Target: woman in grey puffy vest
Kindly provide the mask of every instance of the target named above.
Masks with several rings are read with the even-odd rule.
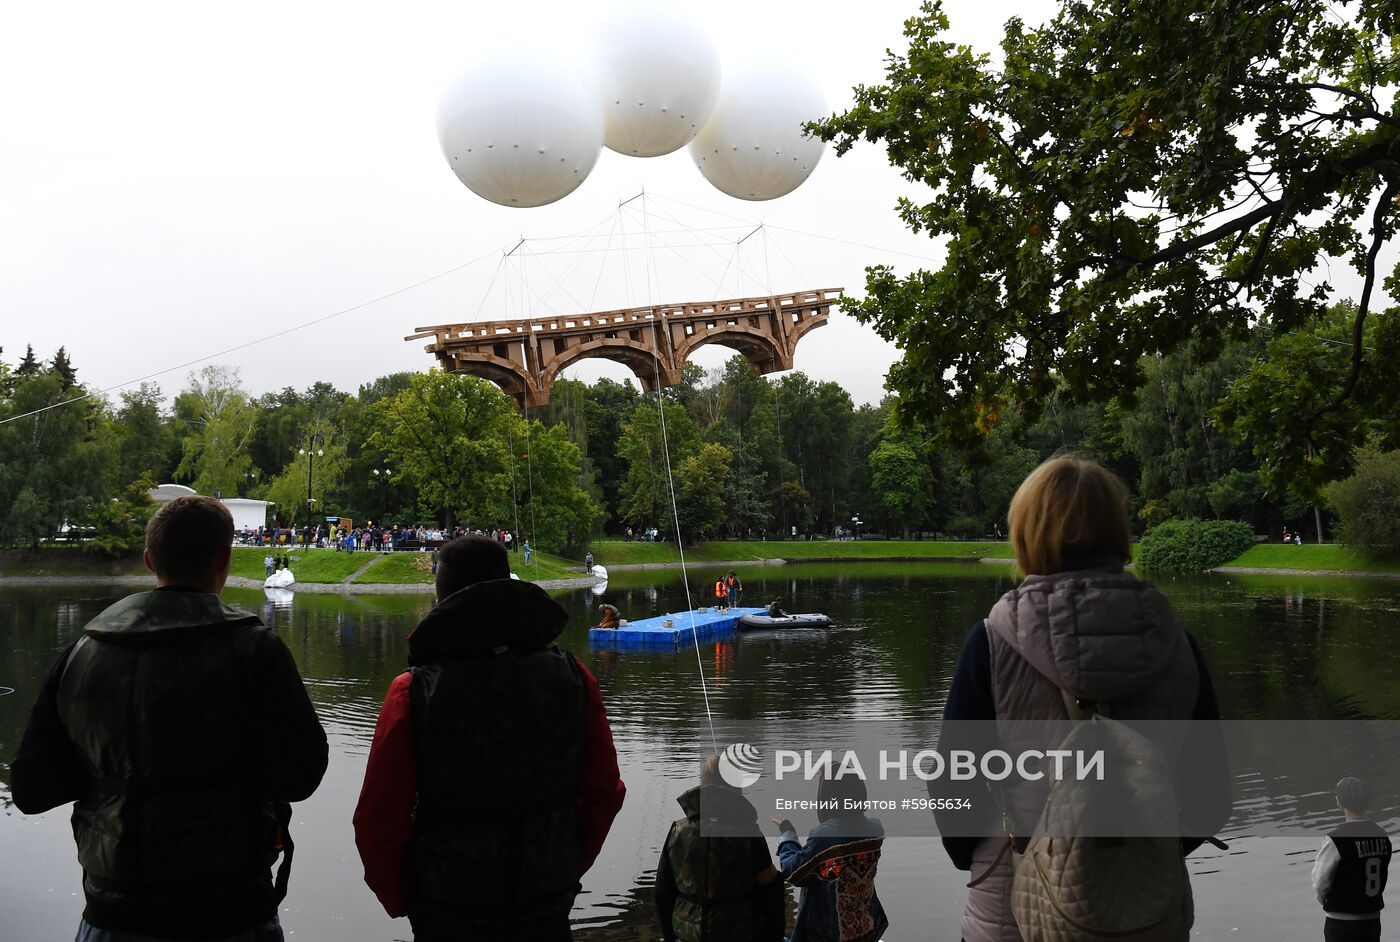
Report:
[[[1064,722],[1070,717],[1066,697],[1111,708],[1111,716],[1125,720],[1218,720],[1220,711],[1201,651],[1155,586],[1122,571],[1131,558],[1126,487],[1112,474],[1090,460],[1056,456],[1029,474],[1014,496],[1008,516],[1010,538],[1022,578],[971,631],[960,653],[946,701],[940,751],[986,748],[986,727],[961,722],[996,720],[1000,748],[1037,748],[1014,740],[1024,721]],[[1008,826],[1022,849],[1045,804],[1050,784],[1009,777],[992,792],[986,782],[930,782],[931,796],[967,798],[972,810],[937,812],[944,845],[955,866],[971,874],[961,930],[965,942],[1020,942],[1022,935],[1011,912],[1012,854],[1008,852]],[[1231,803],[1229,771],[1218,723],[1180,724],[1180,735],[1165,745],[1174,766],[1183,834],[1183,856],[1224,825]],[[1182,939],[1191,924],[1189,888],[1182,905]]]

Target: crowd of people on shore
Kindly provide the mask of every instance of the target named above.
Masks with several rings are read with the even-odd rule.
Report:
[[[282,942],[278,908],[289,889],[291,805],[316,791],[329,764],[326,736],[286,644],[260,620],[219,600],[230,566],[233,524],[226,507],[209,497],[187,496],[166,503],[149,522],[145,556],[158,588],[126,597],[98,615],[58,657],[42,683],[11,770],[12,800],[27,815],[74,802],[73,826],[86,901],[77,942],[153,942],[176,939]],[[1043,463],[1024,481],[1010,505],[1010,536],[1022,578],[965,637],[944,703],[941,751],[954,750],[959,721],[1197,720],[1161,757],[1183,808],[1180,840],[1041,840],[1036,821],[1063,793],[1042,779],[967,782],[979,828],[946,827],[942,844],[952,866],[970,874],[960,930],[964,942],[1008,942],[1119,937],[1151,942],[1186,941],[1194,919],[1185,858],[1226,824],[1233,800],[1213,684],[1202,651],[1159,590],[1122,569],[1130,557],[1125,488],[1093,462],[1065,457]],[[555,643],[569,616],[542,588],[510,578],[508,533],[454,534],[436,553],[435,604],[408,639],[408,667],[390,683],[378,719],[352,824],[367,883],[391,917],[407,916],[416,942],[549,942],[571,938],[569,911],[627,796],[599,684],[579,659]],[[668,942],[877,942],[891,925],[875,889],[886,829],[864,809],[865,783],[856,775],[826,772],[817,783],[817,821],[803,838],[794,822],[774,817],[776,859],[754,808],[717,755],[708,757],[663,842],[654,892],[659,935]],[[1364,816],[1371,797],[1363,782],[1347,777],[1335,789],[1346,822],[1324,841],[1312,874],[1328,940],[1378,939],[1390,839]],[[930,915],[919,937],[955,938],[945,917]],[[800,891],[796,921],[786,925],[786,886]],[[740,586],[732,572],[715,586],[736,605]],[[1134,910],[1120,902],[1142,888],[1151,881]]]
[[[411,550],[427,551],[467,535],[485,535],[501,543],[509,551],[530,551],[527,540],[520,540],[514,531],[502,528],[488,530],[458,526],[450,529],[433,526],[402,526],[398,524],[353,526],[349,527],[316,524],[298,529],[278,526],[259,527],[236,535],[238,542],[250,545],[276,547],[331,548],[339,552],[391,552]]]

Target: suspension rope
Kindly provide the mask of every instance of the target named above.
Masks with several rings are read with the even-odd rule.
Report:
[[[508,447],[510,451],[511,485],[512,500],[516,533],[520,530],[519,502],[517,493],[516,476],[516,464],[517,458],[514,448],[512,431],[508,431]]]
[[[588,249],[580,252],[577,260],[563,273],[562,277],[556,276],[548,266],[540,265],[556,286],[541,298],[542,303],[549,305],[550,301],[556,290],[561,292],[574,304],[576,309],[580,311],[586,310],[581,303],[568,289],[564,282],[569,278],[580,268],[590,255],[597,252],[596,243]],[[532,247],[529,253],[529,257],[534,258],[543,253],[536,253]],[[601,233],[593,237],[595,242],[601,238]]]
[[[624,295],[629,309],[635,310],[632,294],[632,285],[631,266],[625,253],[621,256],[623,272]],[[629,203],[638,198],[641,194],[620,202],[618,208],[618,216],[621,226],[621,232],[624,243],[627,237],[626,221],[622,214],[622,209]],[[660,501],[657,493],[654,474],[652,479],[652,501],[654,509]],[[659,381],[659,363],[654,355],[654,369],[658,370],[657,375]]]
[[[713,239],[665,243],[658,239],[662,247],[677,248],[703,248],[715,252],[733,245],[733,239]],[[532,248],[529,254],[542,258],[556,256],[581,255],[589,256],[598,254],[598,250],[591,248],[536,251]],[[644,245],[619,245],[611,249],[612,252],[642,254],[650,250]],[[529,245],[535,240],[527,239],[525,245]]]
[[[507,262],[508,256],[503,253],[476,306],[471,319],[476,320],[480,318],[481,313],[490,294]]]
[[[692,599],[674,484],[665,414],[661,367],[658,353],[660,337],[657,336],[652,346],[653,351],[658,408],[666,474],[683,582],[690,619],[690,626],[705,710],[713,751],[718,752],[717,739],[705,675],[703,658],[698,641],[695,606]],[[649,302],[652,306],[654,330],[666,329],[669,338],[669,328],[665,327],[652,295],[652,277],[655,267],[655,255],[651,252],[649,259],[647,283]],[[642,190],[642,207],[643,228],[647,244],[651,243],[646,193]]]
[[[532,423],[527,418],[526,430],[527,434],[526,452],[527,462],[527,477],[529,492],[531,528],[530,538],[537,546],[538,542],[536,526],[536,508],[533,490],[532,457],[533,450],[532,443]],[[539,566],[538,559],[532,560],[537,576]]]
[[[604,271],[605,271],[609,252],[610,252],[621,214],[619,209],[613,218],[611,227],[608,234],[608,240],[599,263],[598,273],[592,292],[587,310],[592,311],[594,307]]]
[[[768,387],[772,396],[774,415],[774,432],[777,444],[777,472],[779,480],[775,482],[780,510],[780,518],[783,537],[789,537],[789,527],[787,515],[783,476],[785,457],[781,431],[782,421],[781,402],[778,392],[777,383],[762,378],[764,385]],[[784,316],[781,310],[774,302],[771,286],[771,271],[768,265],[767,244],[767,226],[760,226],[763,235],[764,273],[763,287],[777,316]],[[739,253],[739,268],[744,269],[743,254]],[[751,279],[757,282],[756,276],[750,275]],[[740,244],[745,240],[741,239]]]
[[[661,240],[654,240],[663,247],[716,287],[721,295],[725,293],[725,289],[721,280],[717,280],[711,275],[698,266],[674,247]],[[713,252],[717,251],[710,243],[694,243],[693,244],[708,248]],[[654,248],[648,245],[647,249],[654,254]]]
[[[530,539],[538,546],[536,523],[536,511],[533,493],[533,465],[532,424],[527,405],[524,412],[527,439],[526,440],[527,481],[530,505],[530,514],[531,526]],[[522,286],[528,285],[529,281],[526,274],[526,257],[521,257],[521,274]],[[523,344],[529,344],[533,341],[533,337],[527,333],[523,340]],[[539,562],[532,559],[537,576]],[[529,314],[528,310],[522,310],[522,321]],[[517,520],[517,541],[520,533],[518,518]]]
[[[830,236],[824,234],[769,224],[769,228],[788,233],[867,249],[887,254],[893,254],[941,265],[941,260],[923,255],[838,237]],[[714,210],[668,196],[652,193],[656,199],[675,204],[723,218],[745,223],[751,228],[758,223],[750,219]]]
[[[711,253],[721,260],[726,261],[726,267],[725,271],[727,272],[729,259],[721,252],[717,246],[741,245],[748,236],[747,234],[736,241],[735,243],[724,242],[712,243],[693,243],[689,245],[684,245],[679,247],[691,247],[691,246],[707,248]],[[679,219],[669,214],[663,208],[658,210],[664,216],[677,225],[685,225]],[[666,247],[676,254],[693,267],[697,267],[687,259],[680,255],[673,247],[666,245]],[[719,287],[722,294],[725,290],[721,282],[715,282],[714,279],[706,274],[705,276]],[[763,288],[762,283],[753,278],[753,284],[761,289]],[[736,286],[736,292],[742,294],[742,282]],[[752,231],[749,231],[749,235],[752,235]],[[650,206],[647,210],[650,211]]]
[[[517,455],[514,445],[513,430],[508,429],[508,448],[510,455],[511,485],[512,506],[515,532],[520,533],[520,519],[517,480]],[[509,317],[514,312],[511,305],[510,278],[506,277],[502,282],[506,303],[506,312]],[[502,257],[504,261],[512,256],[513,251]]]
[[[798,278],[801,284],[811,284],[805,274],[786,252],[783,249],[780,241],[774,239],[771,243],[772,247],[787,263],[789,267]],[[765,228],[765,239],[767,230]]]

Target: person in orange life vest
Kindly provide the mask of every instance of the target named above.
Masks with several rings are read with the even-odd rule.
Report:
[[[725,578],[718,579],[715,584],[716,606],[720,610],[728,608],[728,601],[729,589]]]
[[[734,570],[730,570],[725,580],[727,589],[728,603],[730,607],[739,607],[742,593],[742,583]]]
[[[602,619],[595,627],[599,629],[610,630],[616,630],[621,624],[620,613],[616,606],[607,603],[603,603],[598,606],[598,610],[602,615]]]
[[[416,942],[469,939],[479,942],[570,939],[569,914],[582,877],[594,862],[625,796],[610,728],[596,680],[577,660],[554,644],[568,614],[534,584],[512,580],[504,546],[488,537],[467,535],[442,547],[436,581],[437,603],[409,638],[409,669],[392,682],[379,717],[353,822],[367,882],[390,916],[409,916]]]

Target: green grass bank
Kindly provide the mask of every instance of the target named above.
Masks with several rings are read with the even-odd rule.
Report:
[[[714,541],[694,544],[685,548],[686,562],[738,562],[769,559],[804,560],[956,559],[1013,558],[1009,542],[905,541],[865,540],[855,541]],[[597,563],[605,566],[679,563],[679,554],[675,543],[667,542],[594,541],[590,547]]]
[[[1311,572],[1400,573],[1400,560],[1383,560],[1371,558],[1349,548],[1336,544],[1319,544],[1287,545],[1281,544],[1257,544],[1222,568],[1249,568]]]
[[[352,581],[358,584],[427,584],[432,582],[430,553],[406,552],[385,555]],[[511,559],[512,569],[523,580],[535,582],[576,578],[583,576],[581,564],[574,564],[546,554],[533,554],[531,563],[526,566],[522,553],[513,553]],[[299,571],[294,567],[294,571],[300,579]]]
[[[776,559],[795,561],[949,561],[983,559],[1013,559],[1009,542],[898,541],[712,541],[684,548],[688,564],[755,562]],[[430,553],[409,552],[385,554],[376,559],[370,553],[341,553],[326,549],[293,549],[286,551],[299,584],[340,584],[352,580],[356,584],[410,585],[431,583]],[[1258,544],[1221,568],[1303,573],[1375,573],[1400,575],[1400,560],[1376,560],[1339,544],[1306,545]],[[65,546],[45,546],[34,552],[21,550],[0,551],[0,578],[35,579],[55,578],[100,581],[105,578],[148,575],[138,555],[115,561]],[[597,563],[610,567],[678,565],[679,555],[675,544],[597,540],[591,547]],[[521,554],[512,554],[512,568],[523,579],[540,582],[582,577],[582,563],[538,552],[527,567]],[[231,575],[259,581],[264,578],[265,547],[234,547]]]
[[[374,558],[372,553],[344,553],[326,549],[290,550],[279,548],[278,554],[285,552],[297,581],[307,583],[339,583],[344,581],[358,569],[370,563]],[[259,580],[265,577],[264,558],[272,550],[268,548],[248,547],[234,547],[230,575]]]

